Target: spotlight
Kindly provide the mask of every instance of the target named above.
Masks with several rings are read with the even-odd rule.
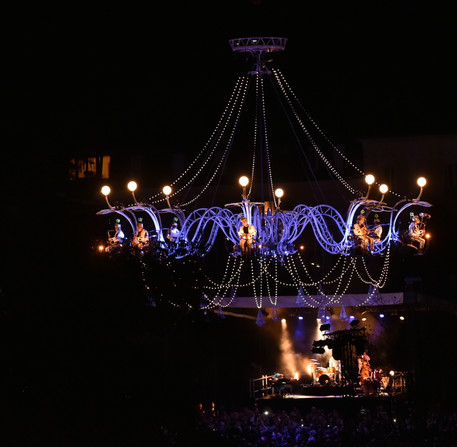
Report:
[[[350,326],[354,328],[358,326],[359,324],[359,320],[355,319],[352,322],[351,320]]]
[[[328,324],[322,324],[320,327],[320,331],[322,332],[330,330],[331,325],[327,323]]]
[[[299,316],[298,318],[299,320],[303,320],[303,316]]]
[[[384,318],[385,315],[382,313],[378,316],[381,318]]]

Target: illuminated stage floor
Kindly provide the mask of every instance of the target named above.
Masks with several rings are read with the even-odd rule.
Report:
[[[376,408],[380,406],[384,407],[388,412],[392,411],[395,407],[406,400],[407,393],[399,393],[394,395],[390,395],[383,393],[367,396],[357,393],[350,395],[340,393],[336,390],[330,390],[320,389],[319,392],[313,389],[314,394],[285,394],[282,396],[269,396],[255,400],[256,406],[262,411],[267,411],[271,410],[276,411],[297,409],[301,411],[310,411],[313,407],[328,411],[336,410],[342,412],[352,412],[357,413],[363,408]]]

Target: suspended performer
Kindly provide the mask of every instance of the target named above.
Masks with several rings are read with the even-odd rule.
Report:
[[[356,238],[356,245],[359,245],[364,253],[370,252],[372,248],[373,240],[370,236],[370,231],[366,224],[366,217],[362,212],[358,217],[356,222],[353,226],[353,233]]]
[[[149,235],[147,231],[144,227],[144,225],[141,218],[138,221],[137,225],[137,229],[133,237],[132,245],[134,246],[138,246],[141,250],[144,246],[148,244],[149,240]]]
[[[108,240],[108,245],[105,250],[106,252],[110,252],[116,249],[120,248],[125,240],[125,236],[123,231],[121,227],[120,219],[116,219],[113,236],[110,237],[110,232],[108,232],[109,237]]]
[[[238,234],[240,238],[240,242],[241,252],[244,257],[248,257],[251,256],[253,249],[253,245],[255,241],[255,237],[257,233],[257,231],[253,225],[249,224],[247,218],[243,216],[240,220],[242,224],[239,229]]]

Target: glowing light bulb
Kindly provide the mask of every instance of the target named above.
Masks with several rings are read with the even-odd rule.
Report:
[[[244,176],[243,176],[239,178],[239,183],[242,187],[246,187],[249,183],[249,181],[248,177]]]
[[[134,192],[137,188],[137,183],[134,181],[130,181],[127,186],[128,189],[132,192]]]
[[[424,177],[420,177],[417,179],[417,183],[420,188],[420,190],[419,194],[416,199],[416,200],[420,200],[421,196],[423,192],[423,188],[426,184],[426,179]]]
[[[385,184],[381,184],[379,188],[379,191],[383,194],[387,193],[389,189],[387,185]]]
[[[101,193],[106,196],[110,194],[111,190],[109,186],[106,185],[101,188]]]
[[[284,194],[284,190],[282,188],[278,188],[275,190],[275,194],[277,198],[282,198]]]
[[[368,185],[372,185],[374,183],[375,179],[375,177],[371,174],[369,174],[365,176],[365,181]]]
[[[171,194],[172,190],[172,189],[169,185],[163,187],[162,192],[167,196]]]

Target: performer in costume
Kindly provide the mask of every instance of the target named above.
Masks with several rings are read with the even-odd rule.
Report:
[[[249,224],[247,218],[243,216],[240,220],[242,224],[239,229],[238,234],[240,238],[240,245],[242,254],[244,257],[248,257],[252,254],[254,239],[257,233],[257,231],[254,226]]]
[[[110,237],[109,235],[108,240],[108,245],[105,249],[106,252],[110,252],[114,250],[120,248],[125,240],[125,236],[121,227],[120,219],[116,219],[116,221],[114,231],[114,235]]]
[[[366,224],[366,218],[362,211],[358,216],[357,221],[353,226],[353,233],[356,238],[356,244],[361,246],[363,252],[369,252],[371,249],[372,239],[369,235],[370,232]]]
[[[363,355],[358,358],[358,368],[360,379],[360,383],[363,384],[363,382],[367,380],[371,380],[372,374],[372,369],[370,363],[370,358],[366,352],[366,350]]]
[[[178,218],[174,217],[173,222],[167,233],[167,238],[170,242],[175,243],[177,242],[180,234],[180,230],[178,228]]]
[[[419,251],[423,250],[425,243],[425,222],[422,221],[419,215],[412,214],[412,222],[410,223],[408,231],[409,243],[413,245],[416,243]]]
[[[375,244],[380,242],[383,230],[380,221],[379,216],[376,214],[373,221],[373,225],[370,229],[370,233],[369,236],[371,240],[371,246],[370,251],[373,250]]]
[[[141,250],[147,245],[149,241],[149,237],[148,233],[144,227],[142,220],[143,219],[139,217],[137,225],[137,229],[134,235],[132,243],[133,247],[137,248]]]

